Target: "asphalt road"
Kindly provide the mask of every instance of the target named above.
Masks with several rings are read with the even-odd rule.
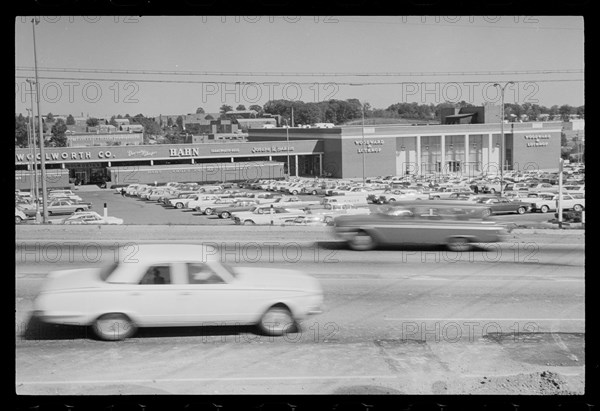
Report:
[[[51,327],[29,322],[31,303],[48,270],[100,264],[115,257],[111,250],[103,252],[97,261],[74,252],[72,260],[50,258],[34,247],[24,254],[17,250],[16,329],[16,389],[19,394],[384,394],[583,394],[584,384],[585,277],[583,236],[564,237],[525,233],[494,249],[458,254],[435,248],[416,248],[354,252],[333,243],[314,244],[286,235],[288,241],[298,243],[298,247],[264,246],[265,238],[250,232],[237,235],[240,241],[258,242],[259,248],[230,248],[225,260],[235,266],[252,264],[300,269],[319,278],[325,291],[326,312],[305,321],[299,332],[276,338],[255,335],[252,329],[208,326],[171,329],[145,329],[126,341],[113,343],[94,340],[84,327]],[[17,239],[33,239],[23,231]],[[263,231],[263,235],[273,238],[273,232]]]

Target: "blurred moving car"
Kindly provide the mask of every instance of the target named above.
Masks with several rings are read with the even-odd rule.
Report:
[[[138,327],[159,327],[217,325],[256,325],[260,333],[278,336],[294,330],[298,322],[310,315],[322,312],[323,290],[317,279],[301,271],[258,267],[231,267],[221,262],[221,258],[215,248],[202,245],[172,244],[141,244],[136,247],[136,263],[118,262],[102,268],[82,268],[50,272],[34,302],[33,317],[47,323],[89,325],[97,337],[104,340],[121,340],[132,336]]]
[[[445,244],[451,251],[464,251],[472,248],[472,243],[478,243],[497,242],[501,241],[506,230],[502,225],[483,219],[488,206],[459,201],[428,200],[426,201],[407,201],[385,206],[375,206],[370,215],[337,216],[334,220],[334,232],[335,236],[344,240],[351,249],[359,251],[370,250],[383,245],[403,245],[407,244],[428,245],[434,245]]]

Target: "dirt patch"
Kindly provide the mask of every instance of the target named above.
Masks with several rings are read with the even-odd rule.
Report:
[[[500,394],[545,395],[580,395],[581,393],[570,390],[568,383],[560,374],[546,370],[540,372],[507,376],[491,377],[484,376],[478,381],[479,386],[472,387],[471,394]]]

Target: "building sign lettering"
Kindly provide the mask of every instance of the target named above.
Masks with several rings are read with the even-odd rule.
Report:
[[[287,146],[270,146],[272,147],[266,146],[268,147],[253,147],[251,150],[252,153],[273,153],[290,151],[294,151],[294,147],[293,146],[288,148]]]
[[[382,145],[384,144],[384,140],[383,139],[380,139],[376,140],[357,140],[354,142],[356,146],[357,145],[368,145],[366,146],[375,145]]]
[[[157,152],[155,151],[142,150],[144,149],[140,150],[129,150],[127,151],[127,155],[130,157],[134,156],[145,157],[153,156],[157,154]]]
[[[528,141],[526,144],[527,147],[541,147],[548,146],[549,142],[545,141],[539,141],[542,140],[547,140],[551,138],[552,137],[548,134],[537,134],[533,135],[526,135],[523,137],[527,140],[534,140],[532,141]]]
[[[355,140],[355,145],[360,146],[357,150],[357,154],[368,153],[378,153],[382,151],[382,147],[372,147],[375,145],[384,145],[384,139],[370,139],[368,140]]]
[[[45,153],[44,159],[47,161],[74,160],[92,160],[92,152],[52,152],[50,153]],[[27,154],[19,153],[16,156],[16,161],[18,162],[33,161],[33,155],[30,153]],[[111,151],[99,151],[96,156],[101,159],[109,159],[114,157]],[[41,159],[41,154],[37,152],[36,158],[39,162]]]
[[[178,149],[174,148],[170,148],[172,149],[169,149],[169,156],[172,157],[184,157],[195,156],[199,156],[199,149],[197,148],[182,148]]]
[[[241,149],[237,148],[227,148],[225,149],[211,149],[210,152],[213,153],[239,153]]]

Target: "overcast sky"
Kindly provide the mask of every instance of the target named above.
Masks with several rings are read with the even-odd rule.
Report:
[[[582,17],[572,16],[496,17],[470,16],[447,17],[333,16],[160,17],[82,17],[44,17],[36,28],[37,63],[39,71],[42,113],[67,114],[102,117],[119,114],[148,115],[193,113],[200,106],[207,112],[218,112],[220,105],[262,105],[271,99],[301,100],[305,102],[354,98],[380,109],[399,102],[434,103],[465,100],[470,103],[499,102],[498,90],[491,85],[496,82],[518,81],[514,87],[508,86],[505,93],[505,102],[529,102],[547,106],[567,104],[577,106],[584,104],[584,22]],[[26,78],[34,78],[34,57],[31,17],[15,20],[15,52],[16,112],[25,114],[31,103]]]

